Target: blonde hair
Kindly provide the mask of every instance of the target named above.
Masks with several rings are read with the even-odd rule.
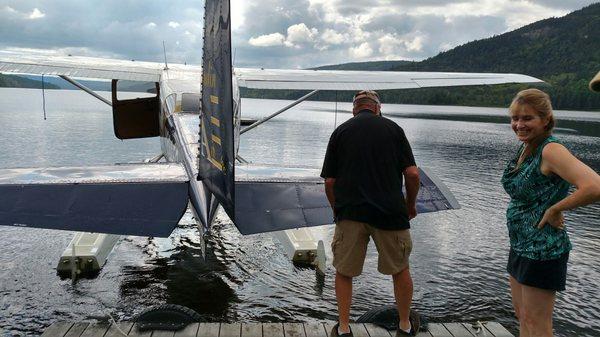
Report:
[[[512,115],[525,106],[528,106],[537,112],[538,116],[549,121],[545,129],[546,131],[546,137],[551,135],[553,129],[556,123],[554,117],[550,98],[548,94],[538,89],[527,89],[519,92],[517,94],[514,98],[509,108],[510,114]],[[532,154],[536,150],[539,143],[535,143],[530,147],[525,147],[518,160],[513,172],[519,169],[524,159]]]
[[[528,106],[537,112],[540,117],[548,120],[548,124],[546,127],[547,134],[550,135],[556,123],[554,118],[552,104],[549,95],[541,90],[532,88],[520,91],[514,98],[509,108],[510,113],[513,114],[525,105]]]

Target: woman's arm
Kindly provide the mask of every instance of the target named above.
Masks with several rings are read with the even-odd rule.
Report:
[[[576,191],[562,200],[553,205],[545,212],[544,216],[538,225],[538,228],[542,228],[547,223],[557,228],[563,228],[564,224],[563,211],[572,209],[600,201],[600,177],[596,172],[572,155],[563,145],[556,143],[550,143],[545,146],[542,153],[542,163],[540,169],[542,173],[546,175],[555,174],[570,183],[576,186]]]

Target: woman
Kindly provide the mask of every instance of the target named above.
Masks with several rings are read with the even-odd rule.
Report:
[[[511,198],[507,211],[507,223],[511,247],[507,268],[510,275],[511,294],[515,311],[519,320],[521,337],[552,336],[552,315],[556,292],[565,289],[567,262],[571,245],[565,228],[563,212],[595,202],[600,201],[600,177],[597,173],[573,156],[551,133],[555,124],[550,99],[546,93],[536,89],[527,89],[518,93],[510,106],[511,126],[518,139],[523,143],[515,157],[509,163],[503,174],[502,181],[504,188]],[[573,194],[567,195],[570,185],[575,185],[577,189]]]

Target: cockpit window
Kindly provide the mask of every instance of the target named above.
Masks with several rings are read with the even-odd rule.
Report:
[[[201,100],[201,94],[191,93],[183,93],[182,96],[181,106],[182,112],[193,113],[198,113],[200,112]]]
[[[117,86],[117,97],[119,100],[139,98],[143,98],[156,96],[156,86],[154,82],[144,82],[123,80],[119,80]]]

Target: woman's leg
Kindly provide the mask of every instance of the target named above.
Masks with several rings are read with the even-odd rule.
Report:
[[[556,291],[542,289],[525,285],[521,285],[522,313],[530,337],[553,337],[553,332],[552,320]]]
[[[526,325],[525,326],[525,321],[523,318],[523,310],[522,285],[515,279],[511,276],[509,276],[509,280],[510,284],[512,301],[515,314],[519,321],[519,337],[530,337],[530,335]]]

